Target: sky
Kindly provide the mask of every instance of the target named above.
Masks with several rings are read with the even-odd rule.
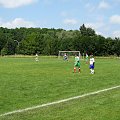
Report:
[[[25,27],[27,28],[31,27],[38,28],[38,27],[43,28],[53,28],[57,29],[59,28],[67,30],[79,30],[80,26],[84,24],[85,24],[86,27],[90,27],[96,31],[96,33],[105,37],[112,37],[112,38],[116,37],[120,37],[120,0],[0,0],[0,27],[15,28]]]

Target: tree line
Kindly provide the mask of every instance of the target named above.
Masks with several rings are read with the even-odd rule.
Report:
[[[0,47],[1,55],[11,55],[18,54],[29,55],[33,55],[37,53],[43,55],[58,55],[58,51],[79,51],[82,53],[86,53],[91,54],[91,53],[97,56],[102,56],[115,55],[119,56],[120,54],[120,38],[114,38],[114,39],[110,37],[106,38],[104,36],[98,35],[96,34],[94,29],[90,28],[86,28],[84,24],[81,26],[80,26],[79,30],[70,30],[58,29],[50,28],[52,29],[44,28],[19,28],[11,29],[0,27]]]

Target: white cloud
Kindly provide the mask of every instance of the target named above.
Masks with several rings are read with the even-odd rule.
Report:
[[[38,0],[0,0],[0,6],[2,6],[6,8],[16,8],[21,6],[30,4],[37,1]]]
[[[85,26],[88,27],[92,28],[97,30],[98,29],[102,28],[104,25],[104,23],[102,22],[97,22],[95,23],[85,23]]]
[[[120,15],[114,15],[110,17],[110,23],[116,24],[120,24]]]
[[[88,27],[89,27],[95,30],[96,34],[101,35],[105,37],[108,37],[108,34],[106,33],[108,33],[110,29],[109,25],[106,25],[103,21],[99,22],[101,21],[93,23],[85,23],[85,26]]]
[[[74,25],[78,23],[78,21],[74,19],[66,19],[62,22],[64,22],[64,24]]]
[[[102,9],[106,9],[110,7],[110,6],[107,2],[103,1],[102,0],[99,4],[98,8]]]
[[[35,24],[33,22],[27,21],[26,21],[22,18],[17,18],[12,21],[6,22],[0,21],[0,26],[3,27],[10,28],[14,28],[27,27],[25,28],[35,27]]]
[[[113,37],[120,37],[120,30],[118,30],[116,31],[113,32]]]

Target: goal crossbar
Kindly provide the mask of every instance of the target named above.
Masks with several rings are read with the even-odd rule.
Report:
[[[80,58],[80,51],[59,51],[58,57],[60,57],[60,53],[78,53]]]

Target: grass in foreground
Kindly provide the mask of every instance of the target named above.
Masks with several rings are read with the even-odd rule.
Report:
[[[104,93],[101,93],[97,95],[91,95],[93,96],[86,97],[79,99],[70,101],[60,104],[58,104],[46,107],[33,110],[21,113],[19,113],[3,117],[1,117],[1,120],[119,120],[120,118],[120,113],[119,115],[120,107],[120,93],[119,89],[115,89],[115,90],[108,91]]]

